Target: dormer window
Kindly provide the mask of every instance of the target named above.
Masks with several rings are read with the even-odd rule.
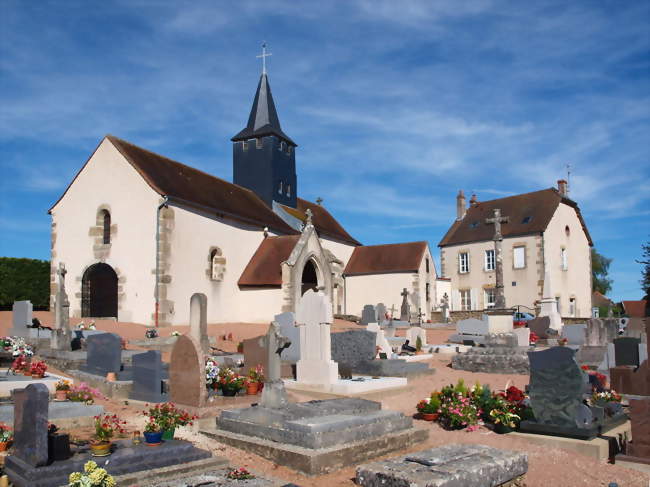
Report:
[[[283,192],[283,182],[281,181],[280,180],[278,190],[278,194],[282,194]]]
[[[289,184],[287,184],[286,195],[287,197],[291,197],[291,185]]]
[[[525,216],[522,220],[522,222],[520,223],[525,224],[530,223],[532,219],[532,216]]]
[[[261,138],[257,138],[256,141],[256,149],[261,149],[263,146],[263,142]]]

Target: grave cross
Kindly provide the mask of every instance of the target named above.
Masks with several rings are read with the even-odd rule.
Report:
[[[420,326],[423,322],[422,319],[425,315],[425,313],[422,313],[422,312],[421,308],[418,308],[418,322]]]
[[[391,314],[390,317],[390,324],[392,327],[392,323],[394,318],[394,314],[396,310],[395,305],[393,304],[390,309]]]
[[[495,262],[496,284],[495,309],[504,309],[506,305],[504,293],[502,257],[502,243],[503,237],[501,231],[501,223],[507,223],[510,217],[502,217],[500,208],[496,208],[494,211],[494,217],[485,220],[486,224],[495,224],[495,233],[493,238],[495,246]]]
[[[408,302],[407,300],[408,296],[408,292],[406,288],[403,288],[403,290],[401,294],[400,294],[403,298],[401,306],[400,320],[403,321],[410,321],[410,312]]]

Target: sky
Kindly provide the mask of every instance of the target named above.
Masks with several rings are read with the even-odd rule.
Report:
[[[232,180],[232,136],[245,126],[261,70],[260,45],[265,40],[272,55],[267,60],[269,78],[283,130],[297,143],[298,193],[308,201],[321,197],[326,208],[360,241],[367,244],[428,240],[433,251],[455,217],[455,196],[460,188],[482,201],[551,187],[570,170],[570,197],[579,203],[597,250],[611,259],[612,299],[640,299],[641,246],[650,235],[650,1],[407,1],[379,0],[301,2],[261,1],[41,1],[3,0],[0,4],[0,256],[50,259],[49,217],[47,213],[105,134],[109,133],[225,179]]]

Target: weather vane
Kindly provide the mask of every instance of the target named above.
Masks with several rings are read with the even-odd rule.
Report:
[[[266,67],[266,57],[270,56],[273,54],[271,52],[267,53],[266,50],[267,46],[266,42],[263,42],[262,47],[262,54],[255,57],[260,58],[262,58],[262,65],[263,69],[262,70],[262,74],[265,75],[267,74]]]

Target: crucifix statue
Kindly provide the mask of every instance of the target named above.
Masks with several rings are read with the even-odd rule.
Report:
[[[403,288],[403,290],[401,294],[400,294],[403,298],[401,306],[400,315],[400,320],[403,321],[410,321],[410,313],[408,301],[408,292],[406,288]]]
[[[502,243],[503,237],[501,231],[501,223],[507,223],[510,217],[502,217],[500,209],[496,208],[494,211],[494,217],[484,220],[488,224],[494,224],[495,228],[495,232],[493,238],[495,246],[495,261],[496,283],[495,309],[505,309],[506,305],[504,293],[503,274],[502,251]]]
[[[282,351],[291,345],[291,341],[280,333],[280,325],[274,321],[271,324],[266,335],[263,339],[267,352],[267,368],[265,382],[265,386],[262,393],[261,404],[265,407],[278,408],[287,404],[286,392],[284,388],[284,384],[281,378],[281,355]]]
[[[55,322],[50,345],[52,349],[61,350],[70,350],[71,332],[69,328],[69,309],[70,305],[68,297],[65,290],[65,276],[67,273],[64,263],[60,262],[57,270],[58,284],[55,299]]]

